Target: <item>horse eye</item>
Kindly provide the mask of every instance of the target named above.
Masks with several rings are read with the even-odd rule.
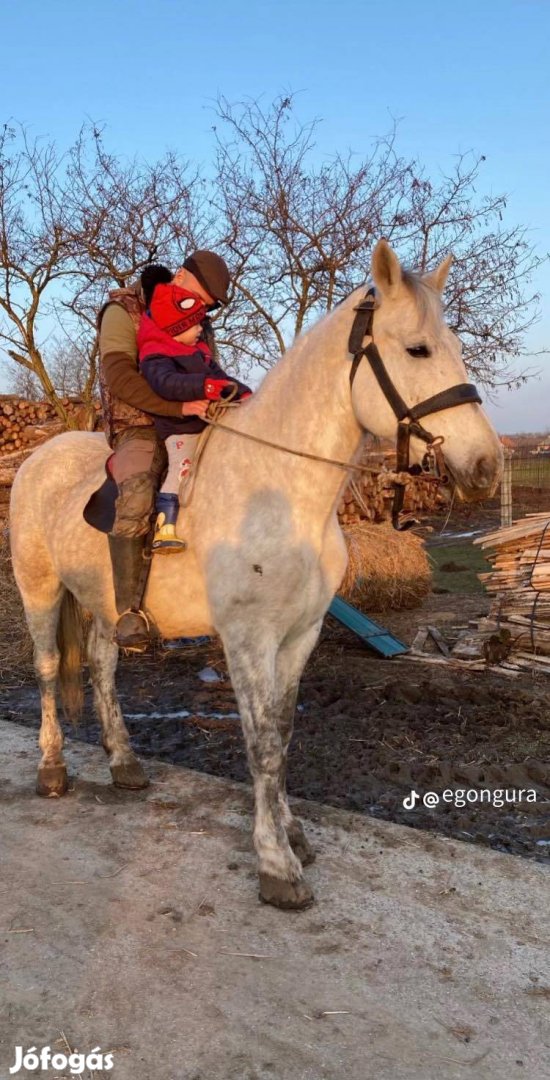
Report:
[[[419,345],[413,347],[407,348],[407,351],[411,357],[416,358],[426,358],[430,356],[430,351],[426,345]]]

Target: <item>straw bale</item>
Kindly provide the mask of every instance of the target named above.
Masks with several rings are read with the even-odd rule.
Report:
[[[399,533],[389,524],[371,524],[363,522],[343,528],[349,555],[348,569],[338,594],[366,613],[391,609],[404,609],[418,606],[431,589],[431,571],[422,539],[410,532]]]

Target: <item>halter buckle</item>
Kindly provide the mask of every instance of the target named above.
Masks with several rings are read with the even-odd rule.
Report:
[[[424,472],[428,473],[433,471],[438,482],[445,486],[449,481],[449,477],[445,470],[445,465],[442,447],[445,441],[444,436],[437,436],[428,444],[422,462],[422,468]]]

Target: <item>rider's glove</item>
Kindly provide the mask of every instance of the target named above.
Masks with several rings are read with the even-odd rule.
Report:
[[[209,400],[213,401],[217,401],[231,396],[231,390],[237,390],[237,386],[234,381],[226,379],[216,379],[208,377],[204,379],[204,397]]]

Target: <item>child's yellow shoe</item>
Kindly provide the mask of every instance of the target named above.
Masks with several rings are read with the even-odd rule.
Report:
[[[179,553],[185,551],[187,547],[187,543],[176,535],[176,524],[179,504],[177,495],[169,493],[158,493],[156,502],[157,516],[152,547],[152,554],[164,554]]]

